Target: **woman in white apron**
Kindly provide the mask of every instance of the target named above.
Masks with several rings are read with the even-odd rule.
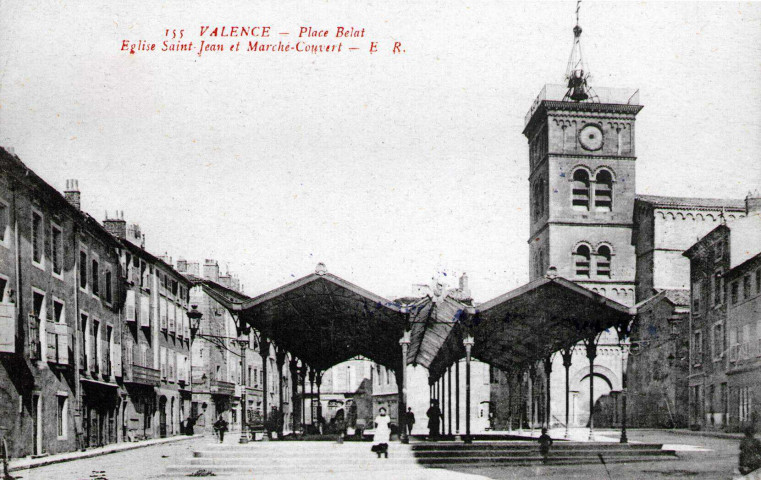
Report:
[[[388,444],[391,432],[389,426],[390,418],[386,413],[386,408],[380,407],[379,414],[375,419],[375,431],[373,439],[373,444],[372,451],[376,453],[380,459],[382,453],[386,458],[388,458]]]

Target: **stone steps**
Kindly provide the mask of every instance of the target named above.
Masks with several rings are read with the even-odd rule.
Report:
[[[454,443],[422,443],[409,445],[413,452],[433,450],[440,451],[452,450],[457,451],[480,450],[521,450],[526,451],[538,449],[538,442],[498,442],[480,443],[475,442],[470,444]],[[551,448],[554,451],[567,450],[587,450],[602,451],[623,449],[632,450],[642,450],[661,449],[663,444],[638,444],[571,442],[555,442]]]
[[[464,465],[534,465],[546,462],[539,453],[537,444],[528,442],[511,442],[493,443],[454,444],[430,443],[412,445],[411,450],[419,464],[429,466]],[[600,454],[606,462],[625,462],[675,458],[676,454],[671,450],[664,450],[660,444],[582,443],[578,442],[558,442],[552,446],[546,463],[559,464],[600,463]]]
[[[537,442],[476,442],[472,444],[437,442],[404,445],[397,443],[389,443],[389,458],[378,459],[370,450],[370,442],[346,444],[323,442],[295,442],[266,442],[247,444],[209,444],[196,451],[192,455],[167,468],[167,477],[180,478],[201,471],[209,471],[218,476],[247,476],[312,475],[342,472],[360,477],[367,472],[408,471],[462,465],[480,467],[509,465],[513,466],[590,464],[600,463],[599,454],[608,463],[647,461],[675,458],[675,453],[657,444],[640,444],[556,442],[546,463],[539,453]]]
[[[518,458],[539,456],[539,452],[536,448],[534,451],[481,451],[463,452],[456,455],[448,455],[447,452],[423,452],[414,456],[419,461],[438,458],[467,459],[471,458],[475,459],[480,458]],[[612,450],[603,452],[581,451],[551,451],[550,456],[577,457],[586,457],[591,456],[597,459],[598,453],[602,454],[604,458],[626,456],[673,456],[672,452],[661,450],[643,450],[633,451],[621,449],[623,450]]]

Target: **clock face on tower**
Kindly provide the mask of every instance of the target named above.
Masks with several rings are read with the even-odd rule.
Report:
[[[588,124],[581,129],[579,133],[579,140],[582,147],[587,150],[592,151],[600,150],[603,145],[603,133],[599,126],[592,124]]]

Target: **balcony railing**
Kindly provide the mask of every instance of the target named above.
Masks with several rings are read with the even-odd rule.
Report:
[[[210,382],[210,392],[214,394],[225,395],[235,395],[235,383],[220,380],[216,380],[212,379]]]
[[[159,370],[139,365],[133,363],[131,364],[126,364],[123,370],[123,379],[124,383],[139,384],[149,386],[161,386],[160,376],[160,372]]]

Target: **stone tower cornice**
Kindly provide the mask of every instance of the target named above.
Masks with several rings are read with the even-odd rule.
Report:
[[[600,114],[599,119],[605,119],[634,118],[643,107],[642,105],[604,103],[586,103],[570,102],[550,100],[543,100],[533,112],[522,133],[529,138],[533,132],[537,130],[541,123],[546,121],[548,115],[561,114],[566,117],[576,117],[590,119],[590,113],[595,114]]]

